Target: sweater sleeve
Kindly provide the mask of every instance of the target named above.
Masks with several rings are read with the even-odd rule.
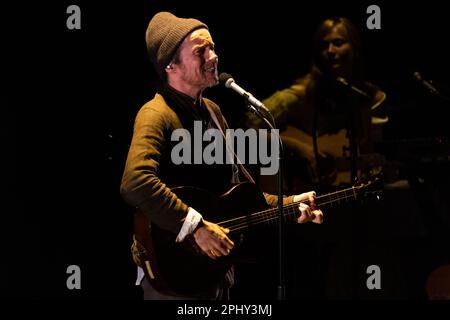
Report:
[[[189,210],[189,207],[178,198],[165,184],[158,176],[158,168],[162,153],[167,143],[166,139],[168,135],[170,127],[170,117],[163,111],[158,109],[154,106],[150,102],[139,111],[135,121],[132,141],[129,150],[120,189],[122,196],[129,205],[139,208],[151,221],[160,227],[176,234],[180,231]]]
[[[276,125],[280,130],[284,130],[288,123],[288,117],[290,108],[298,103],[299,98],[295,91],[291,87],[283,90],[277,91],[267,98],[263,100],[263,104],[268,108],[270,112],[273,116],[275,120]],[[266,126],[262,119],[252,113],[248,112],[247,115],[247,126],[251,128],[261,128]]]
[[[276,195],[269,194],[264,192],[264,196],[268,205],[271,207],[277,207],[278,205],[278,196]],[[289,204],[293,202],[294,197],[293,195],[291,196],[283,196],[283,205],[285,205]]]

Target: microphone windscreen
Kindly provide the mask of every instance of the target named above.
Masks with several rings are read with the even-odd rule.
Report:
[[[349,85],[348,81],[341,77],[337,77],[336,80],[338,82],[344,85],[344,86],[348,86]]]
[[[219,83],[223,85],[225,85],[228,80],[233,78],[232,77],[230,74],[224,72],[219,75]]]
[[[422,81],[422,77],[420,73],[417,71],[413,73],[413,77],[417,80],[420,81]]]

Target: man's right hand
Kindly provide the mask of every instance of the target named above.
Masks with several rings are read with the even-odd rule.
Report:
[[[214,223],[203,220],[202,225],[195,231],[194,236],[195,240],[197,244],[210,258],[215,259],[221,256],[225,256],[229,254],[231,249],[234,247],[234,244],[227,236],[229,229],[220,226]]]

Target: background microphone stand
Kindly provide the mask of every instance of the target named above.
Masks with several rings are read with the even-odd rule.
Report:
[[[355,185],[359,181],[358,172],[358,162],[360,149],[359,146],[359,141],[361,137],[363,129],[362,127],[361,118],[360,99],[370,100],[372,98],[366,93],[353,86],[348,85],[347,101],[348,105],[348,117],[347,115],[348,123],[348,127],[350,154],[350,163],[351,185]],[[355,203],[352,203],[350,209],[352,218],[351,219],[351,224],[350,228],[351,234],[351,245],[352,263],[351,265],[352,283],[358,283],[358,273],[356,270],[361,262],[355,244],[359,242],[357,230],[359,228],[357,208]],[[357,291],[355,286],[351,285],[351,293],[352,297],[357,297]]]
[[[278,258],[279,268],[277,294],[277,300],[286,300],[285,269],[285,247],[284,222],[283,199],[283,166],[284,152],[283,143],[278,131],[277,137],[279,145],[278,164],[277,180],[278,198],[278,251],[279,255]],[[275,129],[276,129],[275,121],[272,114],[268,111],[263,109],[264,108],[259,109],[250,104],[246,105],[252,112],[263,120],[269,127],[273,133],[276,133]],[[264,113],[270,117],[270,122],[267,118],[263,113]],[[265,112],[261,112],[262,109]]]
[[[349,136],[350,158],[350,164],[351,184],[354,184],[358,182],[358,152],[357,125],[359,111],[357,107],[357,99],[350,93],[349,105],[350,104],[348,119],[349,123],[348,127],[349,131]]]
[[[358,98],[362,98],[367,100],[371,100],[373,98],[369,94],[358,88],[349,83],[348,81],[341,77],[337,77],[336,80],[339,84],[343,85],[347,91],[348,117],[348,127],[350,150],[350,163],[351,183],[354,184],[358,182],[358,156],[359,154],[358,139],[362,131],[361,124],[358,127],[358,123],[361,121],[360,114],[361,110],[358,108],[359,102]]]

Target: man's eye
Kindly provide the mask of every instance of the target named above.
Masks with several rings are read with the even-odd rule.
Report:
[[[205,50],[204,46],[203,48],[200,48],[196,50],[195,54],[198,55],[203,55],[205,51]]]

